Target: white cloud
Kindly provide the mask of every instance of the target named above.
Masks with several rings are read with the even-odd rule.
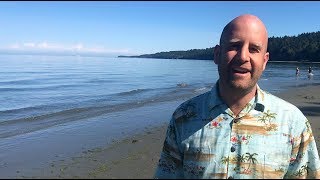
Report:
[[[41,42],[43,43],[39,43],[39,47],[42,48],[47,48],[48,46],[49,45],[45,42]]]
[[[18,44],[11,44],[13,45],[9,45],[8,49],[19,49],[20,47],[20,45]]]
[[[135,53],[128,49],[114,49],[106,48],[103,46],[89,46],[82,44],[84,43],[67,44],[63,44],[51,43],[44,41],[42,42],[27,42],[17,43],[11,44],[7,46],[1,47],[0,48],[1,51],[7,51],[22,52],[43,53],[47,52],[48,53],[66,53],[71,54],[69,53],[84,54],[103,54],[107,55],[110,54],[127,55],[131,55],[135,54]]]
[[[35,47],[35,43],[31,43],[27,42],[29,43],[23,43],[24,48],[25,47],[29,47],[31,48]]]

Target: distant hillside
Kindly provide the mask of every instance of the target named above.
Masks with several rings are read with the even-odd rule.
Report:
[[[206,60],[212,60],[213,58],[213,48],[211,47],[212,48],[200,49],[195,49],[184,51],[177,51],[161,52],[153,54],[147,54],[135,56],[117,56],[119,57],[123,57],[142,58],[148,58],[167,59],[187,59]]]
[[[303,33],[297,36],[272,37],[269,38],[268,50],[270,53],[270,61],[301,61],[320,62],[320,31],[317,32]],[[153,54],[147,54],[136,56],[117,56],[120,57],[147,58],[170,59],[188,59],[209,60],[213,60],[213,47],[209,48],[203,49],[193,49],[185,51],[177,51],[161,52]]]

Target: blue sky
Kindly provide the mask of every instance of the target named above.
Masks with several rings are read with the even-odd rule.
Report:
[[[239,1],[158,1],[95,1],[69,1],[11,2],[0,2],[0,52],[8,51],[19,52],[75,52],[98,53],[112,56],[119,55],[125,55],[146,54],[167,51],[197,49],[212,47],[218,43],[220,34],[224,26],[235,17],[241,14],[250,13],[258,16],[263,20],[268,29],[269,37],[273,36],[296,35],[306,32],[315,32],[320,30],[320,2],[314,1],[306,2],[300,1],[284,2],[272,1],[247,1],[243,2]]]

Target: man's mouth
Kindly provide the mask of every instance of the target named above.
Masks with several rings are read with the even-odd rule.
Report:
[[[251,71],[249,69],[240,67],[233,67],[232,70],[234,73],[238,73],[243,74],[248,73]]]

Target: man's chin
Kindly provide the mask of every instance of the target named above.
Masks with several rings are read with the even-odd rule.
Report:
[[[243,82],[231,82],[230,85],[231,88],[237,90],[242,91],[246,91],[252,89],[253,86],[247,83]]]

